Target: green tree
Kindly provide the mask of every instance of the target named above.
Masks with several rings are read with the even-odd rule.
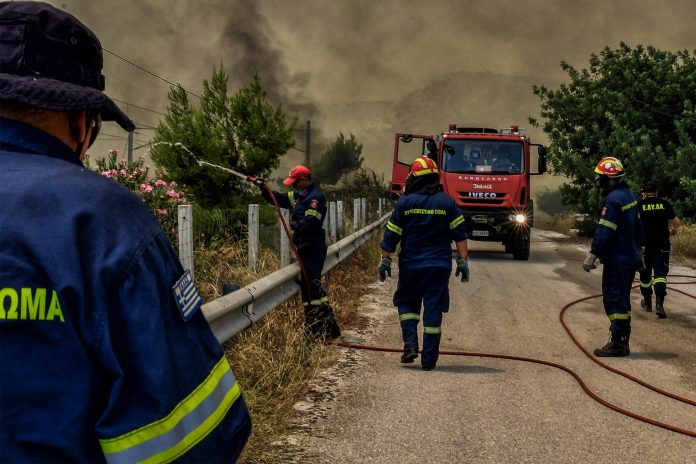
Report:
[[[313,177],[323,184],[335,185],[345,174],[360,169],[364,158],[361,156],[363,145],[358,142],[355,136],[351,133],[350,138],[346,138],[341,131],[334,141],[329,145],[319,163],[313,169]]]
[[[549,160],[554,172],[568,176],[572,181],[561,188],[564,203],[578,206],[581,212],[593,213],[597,202],[598,191],[592,187],[593,169],[600,157],[615,156],[621,160],[627,170],[626,181],[635,192],[646,180],[655,183],[661,195],[670,198],[682,216],[696,217],[696,181],[696,114],[694,107],[696,96],[696,52],[680,51],[673,53],[639,45],[634,48],[622,43],[616,51],[607,47],[598,54],[591,54],[589,69],[577,70],[566,62],[560,64],[569,77],[570,83],[561,85],[555,91],[543,86],[534,86],[534,92],[541,100],[541,115],[545,120],[543,128],[550,138]],[[537,125],[537,121],[530,117],[530,123]]]
[[[188,99],[186,91],[180,86],[170,88],[167,113],[156,130],[152,153],[153,161],[167,173],[169,178],[187,186],[187,190],[197,203],[205,207],[233,208],[246,201],[246,190],[241,182],[232,181],[229,174],[221,170],[198,164],[196,159],[205,161],[251,175],[265,177],[279,165],[279,157],[288,151],[295,144],[293,134],[295,120],[289,123],[280,107],[275,107],[268,101],[259,76],[255,75],[251,82],[232,96],[228,95],[228,76],[222,67],[213,69],[212,79],[203,81],[203,91],[199,108],[194,108]]]

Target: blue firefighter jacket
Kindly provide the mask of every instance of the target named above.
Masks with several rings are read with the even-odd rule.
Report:
[[[293,232],[293,242],[297,247],[311,242],[326,243],[326,234],[323,228],[323,222],[326,212],[326,201],[323,193],[319,187],[313,183],[299,193],[292,191],[285,193],[273,191],[275,197],[278,203],[279,207],[291,210],[290,217],[290,226]],[[267,201],[272,202],[269,194],[266,189],[261,189],[262,194]]]
[[[599,211],[599,218],[591,247],[591,253],[601,259],[604,264],[635,265],[640,261],[640,246],[643,236],[643,232],[639,217],[637,199],[624,183],[621,183],[607,194]]]
[[[390,218],[380,247],[391,253],[395,251],[398,243],[401,242],[401,249],[399,255],[399,267],[403,270],[416,269],[426,267],[443,267],[451,269],[452,261],[451,242],[464,241],[467,237],[464,218],[454,201],[450,196],[442,192],[438,192],[432,195],[425,195],[418,193],[412,193],[402,196],[397,202]]]
[[[250,432],[250,419],[237,382],[200,309],[201,299],[148,207],[126,188],[83,167],[68,147],[48,134],[21,123],[0,119],[0,348],[0,462],[97,462],[130,463],[150,458],[152,462],[235,462]]]

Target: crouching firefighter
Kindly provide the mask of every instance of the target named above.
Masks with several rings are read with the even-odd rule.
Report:
[[[321,284],[321,274],[327,254],[326,232],[323,228],[323,220],[326,213],[326,200],[321,190],[311,179],[311,172],[306,166],[298,165],[291,170],[288,177],[283,181],[284,185],[291,186],[293,190],[287,193],[272,192],[279,207],[291,210],[290,227],[293,232],[292,240],[304,268],[301,285],[301,292],[305,313],[306,329],[310,336],[322,339],[337,339],[342,335],[326,293]],[[266,189],[262,182],[256,183],[261,189],[261,193],[268,202],[273,204],[270,189]]]
[[[613,157],[606,157],[601,159],[595,168],[595,185],[599,187],[603,203],[599,211],[599,218],[590,250],[583,263],[583,269],[588,272],[596,268],[595,261],[599,258],[603,264],[602,283],[603,305],[610,322],[610,340],[604,347],[594,350],[595,355],[601,357],[621,357],[630,355],[629,342],[631,331],[631,314],[630,293],[635,274],[640,262],[640,244],[642,240],[642,227],[638,216],[637,199],[623,181],[625,171],[621,162]]]
[[[401,363],[413,363],[418,356],[419,348],[417,328],[423,305],[423,344],[421,363],[423,370],[429,371],[435,368],[439,354],[443,315],[449,308],[449,279],[452,268],[451,241],[455,242],[459,256],[455,276],[461,276],[461,282],[468,282],[469,278],[467,237],[464,217],[452,198],[443,192],[439,183],[439,171],[434,160],[424,156],[417,159],[412,165],[406,182],[404,194],[397,202],[390,218],[382,241],[380,245],[382,258],[379,267],[380,280],[384,281],[387,275],[391,276],[391,256],[400,242],[398,286],[392,301],[398,310],[404,345],[404,350],[401,359]]]

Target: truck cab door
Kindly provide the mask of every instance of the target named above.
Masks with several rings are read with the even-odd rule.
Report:
[[[390,188],[390,193],[394,199],[401,195],[412,163],[418,158],[425,155],[431,157],[435,156],[435,161],[438,162],[437,153],[433,153],[429,151],[427,142],[434,140],[434,135],[417,134],[397,133],[395,136],[394,147],[392,177]]]

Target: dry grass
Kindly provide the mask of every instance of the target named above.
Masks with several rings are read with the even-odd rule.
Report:
[[[309,381],[315,377],[319,368],[331,361],[335,348],[306,340],[303,331],[304,314],[299,297],[295,297],[274,310],[259,323],[228,341],[225,348],[236,376],[240,383],[253,420],[253,432],[240,462],[247,464],[266,464],[283,462],[273,451],[273,441],[289,428],[292,417],[294,404],[306,394]],[[220,246],[213,250],[199,250],[196,254],[196,277],[201,293],[207,302],[221,295],[222,283],[248,284],[279,268],[278,257],[262,252],[258,274],[246,269],[246,243],[239,242]],[[375,280],[378,257],[378,242],[381,237],[375,236],[343,264],[333,268],[327,280],[330,300],[342,328],[353,327],[362,323],[355,304],[357,295],[364,295],[368,284]]]
[[[696,223],[683,223],[679,229],[679,234],[670,238],[673,246],[673,256],[676,261],[691,266],[696,266]]]

